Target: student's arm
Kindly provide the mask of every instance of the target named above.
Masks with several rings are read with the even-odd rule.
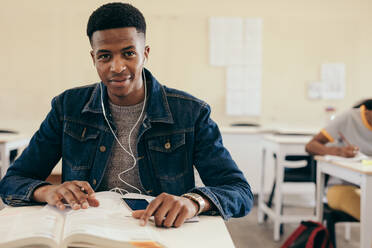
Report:
[[[57,97],[52,100],[52,108],[38,130],[33,136],[27,148],[23,151],[21,155],[8,169],[6,174],[0,182],[0,195],[5,203],[12,206],[21,206],[26,205],[39,204],[32,199],[32,194],[36,188],[46,185],[50,185],[45,180],[48,176],[61,157],[61,141],[62,137],[61,106],[59,97]]]
[[[232,217],[241,217],[245,215],[250,211],[253,204],[253,195],[250,186],[241,171],[231,157],[229,151],[223,146],[221,134],[217,125],[210,117],[211,109],[206,103],[201,109],[197,121],[196,119],[195,128],[194,159],[193,162],[205,186],[203,187],[196,187],[190,191],[201,195],[211,203],[211,210],[205,213],[213,215],[217,214],[221,215],[225,220]]]
[[[345,157],[354,157],[356,153],[355,151],[357,151],[354,146],[334,147],[329,147],[325,145],[329,142],[329,138],[321,132],[314,136],[313,138],[306,146],[306,151],[311,154],[314,155],[333,155]]]
[[[32,138],[28,146],[21,155],[9,168],[5,176],[0,182],[0,195],[5,203],[12,206],[17,206],[32,205],[46,203],[57,206],[62,209],[65,207],[63,203],[69,203],[73,209],[85,208],[87,202],[89,206],[98,206],[98,201],[92,196],[94,192],[89,183],[80,181],[66,182],[60,185],[52,185],[45,181],[61,157],[62,129],[62,119],[63,113],[62,104],[64,93],[52,99],[52,108],[38,130]],[[84,188],[85,194],[80,188]]]

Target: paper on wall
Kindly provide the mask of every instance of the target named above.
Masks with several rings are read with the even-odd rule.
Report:
[[[227,67],[226,85],[226,112],[230,115],[259,115],[261,110],[262,53],[262,19],[246,18],[238,18],[212,17],[210,21],[209,37],[210,41],[210,64],[216,66],[223,66]]]
[[[325,99],[340,99],[344,98],[345,92],[345,64],[341,63],[334,63],[332,64],[322,64],[321,71],[321,79],[323,83],[322,86],[322,98]]]
[[[210,18],[209,26],[210,26],[209,32],[210,46],[210,61],[211,65],[216,66],[224,66],[234,64],[240,64],[242,61],[242,55],[241,55],[243,48],[243,18]]]
[[[248,67],[246,66],[231,66],[227,68],[227,79],[226,110],[229,115],[247,115],[256,116],[260,114],[261,110],[261,67],[257,66]]]
[[[323,83],[321,82],[309,82],[307,87],[308,97],[311,99],[320,99],[322,97]]]

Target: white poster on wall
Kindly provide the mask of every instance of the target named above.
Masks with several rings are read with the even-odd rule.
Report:
[[[259,66],[246,66],[229,66],[227,69],[226,88],[227,86],[226,105],[226,110],[229,115],[243,115],[256,116],[260,114],[261,110],[261,71]]]
[[[321,70],[322,92],[322,98],[325,99],[340,99],[344,98],[345,94],[345,64],[341,63],[333,63],[331,64],[322,64]]]
[[[210,64],[214,66],[226,66],[236,64],[240,64],[242,60],[242,56],[243,25],[243,18],[224,18],[210,18],[210,28],[209,32],[210,48]]]
[[[210,30],[209,34],[210,44],[210,64],[216,66],[223,66],[227,68],[226,77],[226,112],[230,115],[247,115],[256,116],[260,114],[261,110],[262,52],[262,19],[240,18],[234,18],[214,17],[210,19]]]

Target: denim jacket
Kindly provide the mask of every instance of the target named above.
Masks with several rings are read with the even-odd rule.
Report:
[[[210,107],[202,101],[186,93],[163,86],[146,70],[146,75],[149,94],[146,113],[137,138],[138,164],[141,183],[147,194],[155,196],[163,192],[180,196],[187,192],[194,192],[203,195],[213,203],[215,209],[206,214],[219,214],[224,218],[245,216],[250,210],[253,202],[252,192],[249,185],[227,150],[223,146],[220,132],[215,122],[210,119]],[[48,184],[45,180],[62,157],[62,181],[79,180],[88,181],[94,190],[98,188],[107,166],[112,148],[115,140],[103,116],[101,104],[101,91],[98,83],[91,85],[67,90],[52,100],[52,108],[38,130],[32,138],[28,146],[21,155],[9,168],[5,176],[0,183],[0,195],[5,203],[12,206],[18,206],[38,204],[32,200],[33,191],[39,186]],[[196,168],[205,186],[201,187],[195,187],[194,168]],[[105,109],[109,112],[107,88],[102,84]],[[116,132],[112,116],[108,113],[108,119]]]

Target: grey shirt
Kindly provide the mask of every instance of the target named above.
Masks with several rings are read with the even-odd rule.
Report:
[[[368,122],[365,115],[365,106],[361,106],[360,108],[354,108],[346,111],[340,114],[323,129],[322,128],[321,133],[327,137],[330,142],[329,146],[345,146],[348,144],[344,144],[339,134],[341,132],[350,143],[358,147],[362,153],[372,157],[372,126]],[[351,184],[339,179],[334,177],[330,177],[327,185],[330,186],[338,184]]]
[[[102,181],[99,187],[98,191],[110,190],[117,187],[118,188],[123,189],[129,192],[138,193],[145,193],[145,192],[140,181],[139,174],[138,165],[126,172],[120,175],[121,181],[118,176],[122,172],[132,167],[134,163],[133,158],[126,152],[122,148],[115,140],[111,153]],[[143,102],[132,106],[119,106],[109,102],[111,112],[117,131],[117,137],[125,149],[130,152],[129,145],[135,157],[137,160],[137,138],[139,130],[144,118],[144,112],[142,115],[136,126],[133,130],[130,137],[130,144],[129,141],[129,133],[139,118],[143,107]],[[135,188],[126,185],[122,180],[135,187]],[[140,192],[134,188],[140,189]]]
[[[324,128],[321,132],[328,138],[332,145],[339,146],[345,146],[340,137],[339,133],[341,132],[350,143],[356,146],[358,146],[361,152],[367,155],[372,156],[372,127],[366,119],[365,114],[365,106],[361,106],[363,107],[357,109],[355,108],[346,111],[339,115]]]

